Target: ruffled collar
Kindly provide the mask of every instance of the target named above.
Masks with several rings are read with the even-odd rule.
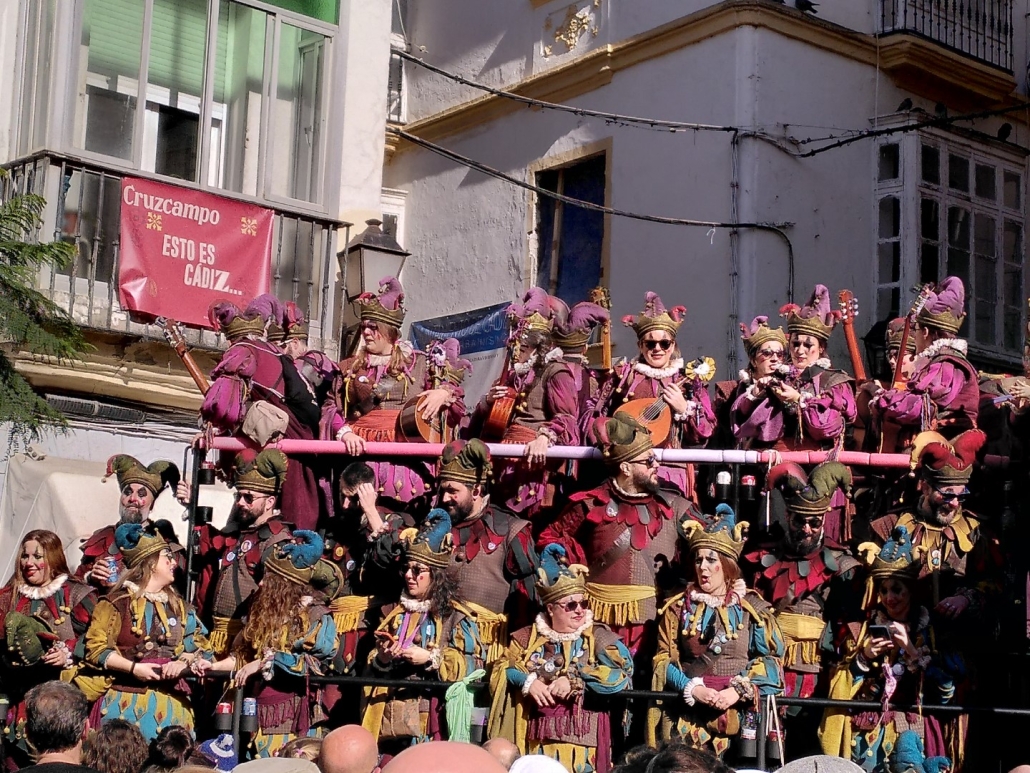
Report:
[[[45,585],[41,586],[34,586],[27,584],[20,584],[17,588],[18,595],[33,600],[40,600],[49,598],[59,591],[65,584],[68,579],[68,575],[62,573]]]
[[[542,612],[536,616],[535,624],[538,632],[552,642],[556,643],[574,641],[578,640],[586,630],[592,626],[594,621],[592,611],[588,609],[585,614],[585,619],[583,623],[572,632],[558,633],[549,626]]]
[[[965,339],[955,338],[944,338],[936,341],[929,345],[917,356],[913,368],[917,369],[925,364],[946,349],[951,349],[960,354],[961,356],[966,357],[968,349],[968,343]]]
[[[697,604],[702,604],[711,608],[737,606],[747,591],[746,584],[743,579],[736,579],[725,599],[702,591],[692,582],[688,584],[688,597]]]
[[[427,599],[423,600],[414,599],[406,593],[402,592],[400,598],[400,603],[406,612],[413,613],[420,613],[425,614],[429,612],[431,607],[431,601]]]
[[[830,370],[832,366],[831,359],[824,357],[817,359],[815,363],[809,367],[817,367],[826,370]]]
[[[677,358],[671,362],[668,367],[661,369],[655,368],[639,360],[633,362],[633,370],[638,373],[652,379],[664,379],[676,376],[684,368],[684,362],[682,358]]]
[[[544,359],[545,364],[549,364],[553,362],[560,361],[564,358],[565,355],[563,350],[559,347],[552,348],[545,356]]]
[[[166,604],[168,603],[168,596],[165,591],[149,592],[145,591],[141,591],[140,587],[135,583],[130,581],[125,581],[124,586],[135,597],[142,597],[151,602]]]

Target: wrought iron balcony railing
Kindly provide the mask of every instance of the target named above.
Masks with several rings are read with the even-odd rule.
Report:
[[[1013,0],[880,0],[880,34],[905,33],[920,36],[967,56],[1011,73],[1013,62]]]

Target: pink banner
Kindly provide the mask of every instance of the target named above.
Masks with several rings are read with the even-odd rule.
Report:
[[[141,179],[125,178],[122,182],[121,197],[119,269],[119,300],[124,309],[153,317],[167,317],[192,326],[211,328],[206,312],[213,302],[225,299],[244,307],[252,298],[269,291],[273,216],[272,210],[210,194]]]

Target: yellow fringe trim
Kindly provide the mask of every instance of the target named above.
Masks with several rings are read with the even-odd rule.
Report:
[[[339,634],[349,633],[358,630],[366,612],[369,606],[370,597],[353,595],[336,598],[330,602],[329,609]]]
[[[214,616],[213,621],[213,628],[209,637],[209,643],[216,656],[221,657],[227,655],[232,642],[243,628],[242,620]]]
[[[495,613],[480,605],[470,602],[466,602],[467,606],[474,613],[476,623],[486,655],[486,665],[491,664],[507,653],[508,642],[507,617],[503,614]]]
[[[632,622],[641,621],[639,602],[655,597],[654,586],[618,585],[595,584],[587,582],[587,590],[595,620],[610,626],[622,626]]]

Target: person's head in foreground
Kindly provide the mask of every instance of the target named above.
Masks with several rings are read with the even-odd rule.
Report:
[[[390,761],[383,769],[383,773],[505,773],[505,768],[484,749],[467,743],[439,741],[420,744],[404,750]]]
[[[89,708],[85,695],[74,685],[58,681],[49,681],[31,688],[25,698],[26,722],[25,729],[27,741],[38,757],[37,762],[64,762],[72,764],[81,764],[83,742],[89,730],[88,714]]]

